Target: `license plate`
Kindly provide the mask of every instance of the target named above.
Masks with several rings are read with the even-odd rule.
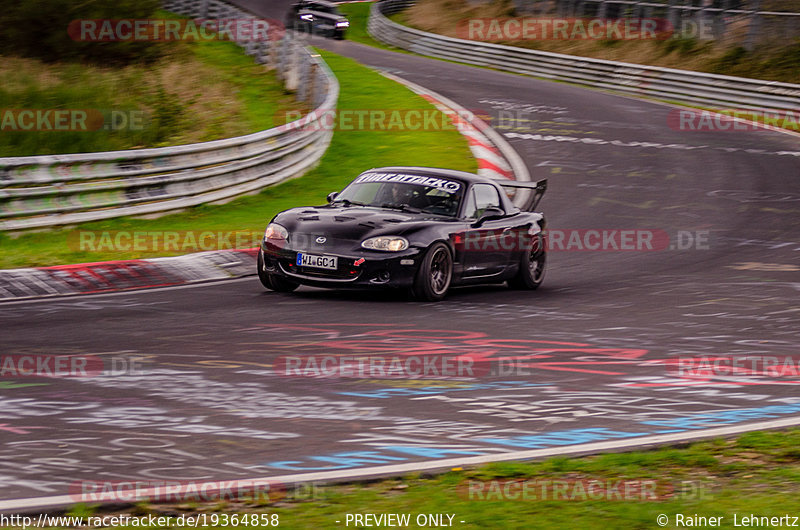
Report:
[[[338,265],[338,258],[331,256],[323,256],[298,253],[296,264],[299,266],[332,270],[336,270]]]

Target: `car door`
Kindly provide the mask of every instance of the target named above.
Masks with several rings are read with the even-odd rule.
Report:
[[[504,218],[486,220],[479,226],[474,226],[488,208],[502,209],[502,203],[497,189],[489,184],[473,184],[465,197],[462,216],[468,224],[461,243],[461,257],[463,265],[463,277],[493,276],[503,272],[508,265],[510,258],[511,250],[507,235],[508,221]]]

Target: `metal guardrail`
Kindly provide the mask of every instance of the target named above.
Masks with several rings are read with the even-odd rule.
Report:
[[[543,12],[553,10],[565,15],[581,15],[590,3],[596,12],[607,12],[607,6],[628,6],[634,17],[642,16],[646,17],[653,16],[653,10],[666,10],[695,13],[722,13],[734,15],[779,16],[795,17],[800,16],[800,12],[792,11],[765,10],[760,7],[761,2],[752,0],[743,4],[735,4],[739,7],[732,7],[733,3],[729,0],[725,0],[707,3],[702,0],[695,5],[690,1],[686,3],[678,3],[678,0],[657,0],[653,1],[631,0],[554,0],[535,0],[525,2],[526,11],[537,12]]]
[[[776,2],[765,3],[760,0],[664,0],[651,1],[630,0],[515,0],[515,5],[520,12],[573,17],[620,18],[660,17],[668,21],[681,37],[703,40],[725,40],[731,43],[740,43],[751,52],[757,44],[766,45],[781,41],[790,42],[800,34],[800,14],[797,10],[797,2],[786,2],[785,10],[781,10],[784,6],[777,7]],[[704,25],[702,33],[697,31],[698,22]]]
[[[434,34],[397,24],[386,17],[414,4],[414,0],[381,0],[372,6],[368,23],[368,31],[376,39],[390,45],[420,54],[521,74],[570,82],[578,84],[706,107],[763,111],[800,112],[800,85],[696,72],[588,58],[460,39]]]
[[[269,185],[300,175],[315,165],[323,155],[333,135],[329,128],[313,125],[328,112],[335,110],[339,91],[338,81],[325,63],[296,40],[290,31],[279,41],[252,41],[239,44],[260,62],[274,66],[287,88],[296,91],[298,98],[312,103],[314,111],[296,122],[244,136],[181,146],[96,153],[0,158],[0,230],[21,230],[77,223],[130,215],[146,215],[176,210],[205,203],[225,201],[240,195],[255,192]],[[249,19],[254,17],[218,0],[172,0],[165,3],[166,9],[193,17],[228,19]]]

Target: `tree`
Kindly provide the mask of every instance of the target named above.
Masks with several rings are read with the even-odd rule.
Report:
[[[160,4],[157,0],[16,0],[5,4],[0,12],[0,53],[6,54],[10,53],[52,61],[85,61],[102,64],[124,64],[132,62],[153,60],[161,55],[163,47],[161,43],[148,41],[122,42],[88,42],[73,39],[68,32],[71,21],[106,19],[152,19]]]

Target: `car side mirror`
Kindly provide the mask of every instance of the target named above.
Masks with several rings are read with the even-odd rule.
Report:
[[[485,222],[491,220],[502,218],[506,214],[502,209],[495,207],[488,207],[479,218],[472,226],[476,228],[481,226]]]
[[[327,195],[327,201],[328,203],[332,203],[338,195],[338,192],[332,192]]]

